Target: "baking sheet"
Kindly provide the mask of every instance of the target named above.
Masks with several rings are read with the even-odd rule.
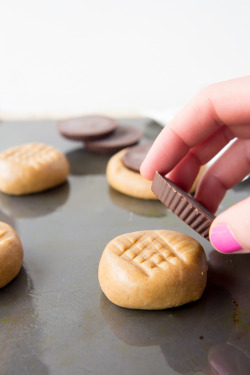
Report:
[[[132,374],[223,374],[228,366],[234,374],[249,374],[250,337],[249,333],[250,313],[249,289],[250,283],[250,255],[222,255],[212,250],[210,243],[200,237],[157,201],[143,201],[123,195],[109,188],[104,173],[109,156],[96,155],[86,151],[81,143],[65,140],[58,134],[54,121],[0,122],[0,150],[23,143],[37,141],[53,145],[65,153],[70,163],[70,175],[67,182],[58,188],[43,193],[20,197],[13,197],[0,193],[0,220],[11,224],[20,236],[24,249],[24,264],[18,277],[6,287],[0,290],[0,374],[101,374],[119,375]],[[114,237],[122,233],[146,229],[171,229],[186,233],[201,241],[205,249],[209,265],[207,289],[200,301],[174,309],[159,311],[145,311],[122,309],[110,303],[102,293],[98,283],[97,274],[99,259],[106,244]],[[148,119],[123,119],[122,122],[142,128],[144,135],[143,141],[153,140],[162,128]],[[220,207],[220,211],[249,195],[250,185],[249,179],[228,192]]]

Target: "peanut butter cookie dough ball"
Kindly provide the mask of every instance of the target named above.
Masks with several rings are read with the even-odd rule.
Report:
[[[108,162],[106,170],[106,175],[109,185],[114,189],[126,195],[141,199],[152,200],[156,200],[157,198],[151,189],[152,182],[144,178],[140,173],[140,165],[153,143],[146,143],[130,147],[125,148],[113,155]],[[203,166],[200,171],[189,193],[194,193],[198,184],[206,169],[206,166]]]
[[[135,309],[144,309],[148,310],[163,309],[179,306],[199,299],[202,295],[206,285],[207,277],[207,266],[205,253],[203,247],[194,239],[184,234],[173,231],[163,230],[148,230],[124,234],[113,239],[105,248],[100,261],[98,274],[100,286],[102,290],[109,300],[118,306]]]
[[[121,150],[111,157],[107,165],[106,172],[107,181],[112,188],[126,195],[131,196],[136,198],[145,199],[157,200],[157,198],[151,190],[151,186],[152,182],[143,178],[139,173],[128,168],[124,165],[123,161],[123,157],[126,153],[128,149],[127,148]]]
[[[66,181],[69,171],[69,164],[64,154],[52,146],[39,143],[28,143],[8,149],[0,153],[0,190],[5,193],[16,195],[30,194],[46,190],[54,187]]]
[[[18,274],[21,268],[23,260],[23,250],[21,242],[17,234],[13,228],[9,225],[3,222],[0,222],[0,288],[5,286],[15,278]]]

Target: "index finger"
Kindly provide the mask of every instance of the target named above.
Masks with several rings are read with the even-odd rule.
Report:
[[[231,138],[236,136],[243,137],[250,137],[250,109],[249,105],[250,97],[250,76],[241,78],[212,85],[207,88],[200,93],[185,107],[176,116],[162,131],[158,136],[141,166],[141,174],[146,178],[152,180],[156,171],[166,174],[171,171],[182,158],[187,154],[190,149],[204,141],[217,131],[220,127],[224,126],[232,134]]]

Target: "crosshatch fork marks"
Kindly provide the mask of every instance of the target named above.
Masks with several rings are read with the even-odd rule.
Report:
[[[185,252],[182,252],[178,251],[178,250],[175,246],[171,245],[170,244],[168,240],[158,232],[157,233],[157,234],[162,240],[163,241],[168,245],[174,255],[175,256],[180,259],[184,262],[186,261]]]
[[[123,259],[134,264],[138,268],[145,274],[149,277],[151,275],[153,270],[159,268],[165,270],[169,265],[174,263],[177,261],[185,262],[185,255],[178,251],[170,243],[159,231],[154,231],[154,233],[139,232],[137,236],[131,236],[127,235],[113,243],[115,247],[117,255]]]
[[[49,163],[49,162],[58,158],[58,156],[53,147],[46,145],[38,143],[29,143],[31,144],[26,144],[9,149],[2,153],[0,157],[3,160],[9,161],[21,164],[31,165],[36,168],[39,168],[39,165]]]

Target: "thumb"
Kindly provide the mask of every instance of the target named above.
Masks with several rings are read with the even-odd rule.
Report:
[[[248,198],[234,205],[226,210],[216,217],[211,226],[209,234],[210,236],[210,241],[214,248],[223,253],[250,253],[250,235],[249,237],[250,229],[250,196]]]

